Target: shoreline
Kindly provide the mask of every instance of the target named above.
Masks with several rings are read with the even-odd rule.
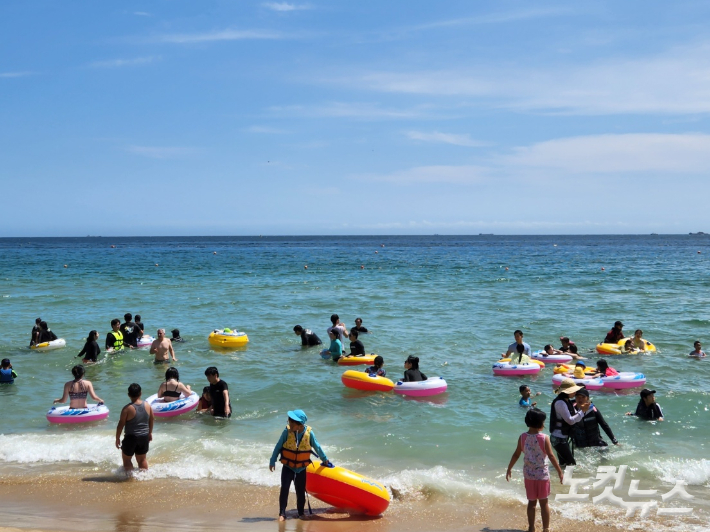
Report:
[[[295,495],[291,493],[286,523],[277,522],[278,488],[247,485],[233,481],[184,481],[123,479],[115,475],[99,473],[93,474],[72,477],[61,475],[14,477],[0,479],[0,512],[1,532],[33,531],[60,532],[154,532],[170,530],[294,530],[305,532],[412,532],[462,530],[474,532],[514,532],[526,530],[525,504],[516,501],[504,500],[495,505],[432,500],[394,500],[383,517],[371,518],[334,509],[311,497],[313,515],[308,521],[296,519]],[[551,500],[553,530],[580,529],[580,522],[561,517]],[[584,522],[583,529],[589,532],[611,531],[617,528]],[[538,531],[541,526],[538,513]]]

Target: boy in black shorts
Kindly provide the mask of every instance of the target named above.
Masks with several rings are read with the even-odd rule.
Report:
[[[133,383],[128,388],[128,396],[132,401],[122,409],[116,433],[116,447],[122,450],[122,456],[125,473],[129,475],[133,469],[132,458],[135,453],[138,467],[142,470],[148,470],[147,455],[152,435],[154,420],[154,415],[150,405],[141,400],[142,391],[139,384]],[[121,433],[125,426],[125,433],[122,443],[120,439]]]
[[[213,416],[227,418],[231,417],[231,404],[229,396],[229,389],[227,383],[220,379],[217,367],[208,367],[205,371],[205,375],[210,384],[210,394],[212,402],[211,412]]]

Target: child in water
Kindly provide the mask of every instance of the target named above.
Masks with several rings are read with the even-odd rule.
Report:
[[[285,521],[290,486],[293,481],[296,492],[298,519],[305,519],[306,468],[311,462],[310,458],[311,452],[318,455],[326,467],[333,467],[316,439],[311,427],[304,425],[308,418],[302,410],[287,411],[288,423],[274,449],[269,464],[269,471],[274,471],[277,458],[281,456],[280,460],[283,465],[281,476],[281,487],[279,501],[279,522]]]
[[[423,381],[427,380],[427,376],[419,371],[419,358],[411,355],[405,360],[404,364],[405,370],[404,375],[403,382],[414,382]]]
[[[209,412],[212,407],[212,403],[210,391],[210,386],[204,386],[202,394],[198,402],[197,408],[197,412]]]
[[[592,376],[597,377],[610,377],[619,375],[618,371],[611,367],[610,367],[605,359],[601,359],[597,361],[597,372]]]
[[[523,407],[535,407],[537,403],[535,402],[531,402],[530,399],[532,395],[530,388],[526,385],[520,385],[519,390],[521,397],[519,401],[519,405]],[[541,395],[541,392],[536,392],[535,396]]]
[[[374,365],[367,368],[365,370],[369,375],[373,376],[373,375],[382,377],[386,377],[386,371],[383,367],[384,362],[383,357],[378,355],[374,360]]]
[[[506,474],[506,480],[509,481],[514,466],[521,454],[524,454],[524,465],[523,470],[524,480],[528,502],[527,510],[528,522],[528,531],[535,531],[535,509],[539,502],[543,526],[543,532],[550,532],[550,511],[548,503],[548,499],[550,492],[550,479],[547,458],[551,461],[557,472],[562,483],[563,473],[556,458],[553,453],[549,437],[542,432],[547,414],[536,408],[532,408],[526,413],[525,422],[529,430],[519,436],[515,452],[511,458]]]
[[[12,368],[11,362],[9,358],[4,358],[0,364],[0,384],[10,384],[14,383],[14,379],[17,378],[17,374]]]
[[[336,363],[343,354],[343,348],[342,343],[338,337],[338,333],[334,327],[333,329],[328,332],[331,341],[330,346],[328,351],[332,360]]]

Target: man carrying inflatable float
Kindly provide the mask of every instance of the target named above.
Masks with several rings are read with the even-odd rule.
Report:
[[[273,473],[278,455],[283,465],[281,477],[281,487],[279,499],[279,522],[285,521],[290,486],[293,481],[296,492],[298,519],[307,519],[305,512],[306,492],[323,501],[336,507],[362,512],[367,515],[378,516],[386,510],[390,501],[389,493],[381,484],[346,469],[334,466],[329,460],[319,444],[311,427],[306,425],[307,417],[304,411],[300,410],[287,411],[288,423],[275,447],[270,460],[269,468]],[[311,463],[310,454],[316,454],[322,461],[317,464]]]

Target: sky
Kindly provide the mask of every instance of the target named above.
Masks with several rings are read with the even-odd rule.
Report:
[[[0,2],[0,237],[26,236],[456,234],[594,234],[710,232],[710,32],[710,3],[698,1],[655,2],[403,1],[328,1],[164,0],[111,2],[22,0]]]

